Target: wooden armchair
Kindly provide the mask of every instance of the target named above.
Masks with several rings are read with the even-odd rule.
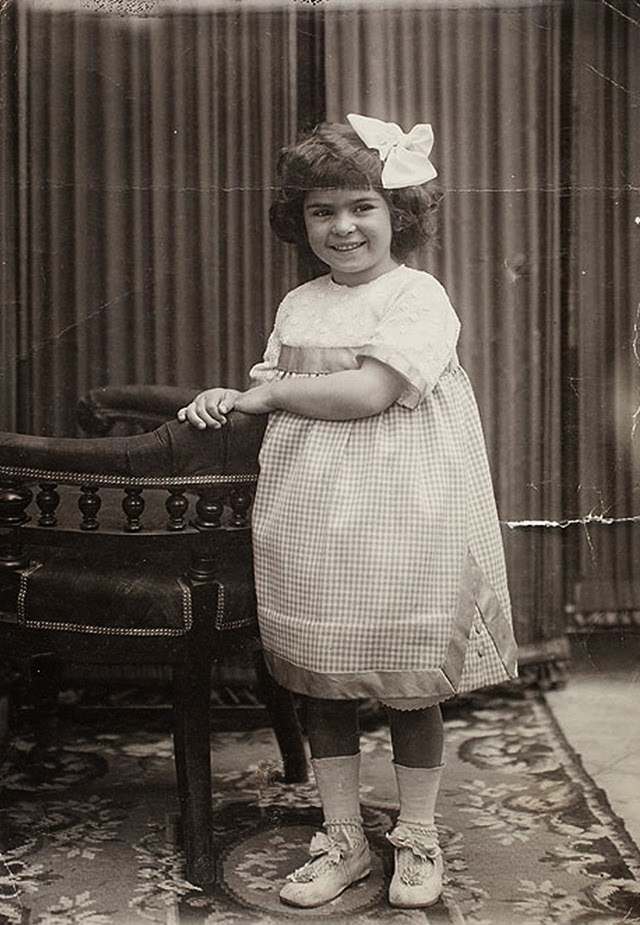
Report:
[[[233,412],[223,430],[201,432],[174,420],[142,435],[96,439],[62,439],[0,433],[0,652],[27,660],[38,654],[87,664],[172,664],[174,680],[174,749],[188,880],[205,887],[213,878],[209,713],[211,664],[238,648],[252,645],[257,633],[248,517],[264,420]],[[306,780],[306,760],[292,699],[261,669],[265,700],[283,758],[285,780]]]

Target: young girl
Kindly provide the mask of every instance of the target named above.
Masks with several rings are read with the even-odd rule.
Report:
[[[197,427],[222,427],[230,409],[270,416],[260,456],[260,475],[252,519],[260,631],[269,668],[280,684],[307,697],[307,724],[313,765],[324,814],[324,830],[311,840],[311,861],[290,875],[280,894],[284,902],[301,907],[321,906],[370,872],[370,855],[360,816],[357,700],[376,697],[388,708],[400,807],[398,822],[388,837],[395,850],[395,870],[388,894],[391,905],[408,908],[430,906],[442,891],[442,859],[433,815],[443,766],[443,729],[439,702],[461,692],[515,677],[515,648],[501,539],[480,422],[471,386],[455,355],[460,325],[443,287],[430,274],[407,267],[402,261],[431,235],[433,197],[423,185],[437,174],[428,158],[433,140],[430,126],[418,125],[406,136],[397,125],[350,114],[349,125],[324,124],[282,154],[279,165],[281,192],[270,213],[275,234],[318,258],[329,271],[292,291],[281,302],[263,361],[251,371],[258,384],[244,392],[220,387],[205,391],[177,415]]]

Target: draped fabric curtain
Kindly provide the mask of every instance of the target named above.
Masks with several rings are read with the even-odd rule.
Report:
[[[502,522],[550,521],[562,517],[562,263],[560,182],[561,152],[559,132],[562,14],[559,7],[546,4],[521,8],[447,8],[437,4],[416,2],[404,7],[327,11],[325,21],[328,118],[340,120],[351,110],[411,126],[418,121],[432,122],[436,135],[433,157],[445,195],[441,207],[440,247],[419,256],[419,265],[434,272],[446,286],[462,321],[461,358],[474,384],[481,410]],[[506,526],[504,530],[518,638],[524,657],[564,650],[562,539],[556,529]]]
[[[17,58],[15,36],[15,8],[7,7],[0,16],[0,137],[2,141],[0,145],[0,427],[13,430],[15,423],[15,411],[17,404],[17,365],[16,358],[18,337],[19,313],[17,282],[19,255],[17,232],[18,225],[16,185],[17,169],[16,157],[17,119],[16,115],[17,103]]]
[[[314,84],[306,79],[299,95],[297,73],[313,76],[314,54],[306,22],[309,14],[291,9],[178,11],[140,18],[69,10],[25,0],[13,4],[3,28],[3,66],[11,80],[4,93],[16,110],[1,113],[10,126],[6,176],[18,177],[15,201],[5,187],[3,197],[15,208],[4,215],[3,252],[16,272],[4,281],[2,335],[7,354],[3,379],[3,426],[39,433],[73,433],[75,399],[93,385],[134,382],[243,385],[248,367],[260,358],[278,300],[296,280],[297,267],[289,250],[272,239],[267,218],[278,149],[296,137],[300,94],[307,116],[313,108]]]
[[[293,140],[300,125],[357,111],[409,125],[427,119],[436,129],[435,160],[444,194],[439,247],[420,254],[417,263],[442,278],[463,321],[461,355],[478,394],[504,531],[518,633],[524,654],[562,653],[565,600],[585,609],[640,609],[632,568],[638,554],[637,524],[631,523],[638,501],[640,238],[640,14],[627,0],[508,3],[375,2],[210,4],[184,1],[159,15],[121,16],[67,10],[52,0],[16,0],[2,5],[0,24],[2,206],[1,210],[0,427],[45,433],[73,433],[75,399],[93,385],[139,382],[242,385],[248,367],[260,356],[280,296],[305,275],[288,248],[275,242],[266,223],[278,147]],[[616,521],[595,524],[589,513]],[[567,530],[554,524],[576,520]]]
[[[640,611],[640,582],[636,573],[640,554],[640,521],[632,521],[640,512],[640,91],[640,7],[618,1],[606,4],[590,2],[576,4],[573,26],[573,85],[570,219],[571,233],[571,273],[568,281],[571,336],[568,357],[572,387],[567,391],[577,449],[566,470],[570,515],[581,522],[572,529],[573,571],[577,583],[575,604],[580,613]],[[605,523],[589,522],[589,516],[605,518]]]

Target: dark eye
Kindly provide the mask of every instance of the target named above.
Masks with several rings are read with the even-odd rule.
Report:
[[[356,211],[363,212],[369,211],[375,208],[374,204],[368,203],[363,203],[356,206]]]

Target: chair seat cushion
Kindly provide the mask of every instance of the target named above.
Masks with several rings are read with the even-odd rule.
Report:
[[[191,629],[193,617],[193,595],[191,586],[173,561],[123,561],[102,557],[98,562],[93,556],[90,561],[81,555],[47,550],[45,556],[35,556],[28,567],[21,571],[15,603],[17,622],[28,628],[109,635],[154,636],[182,636]],[[211,615],[211,627],[220,630],[252,625],[255,621],[255,605],[252,584],[227,575],[198,588],[198,600]]]

